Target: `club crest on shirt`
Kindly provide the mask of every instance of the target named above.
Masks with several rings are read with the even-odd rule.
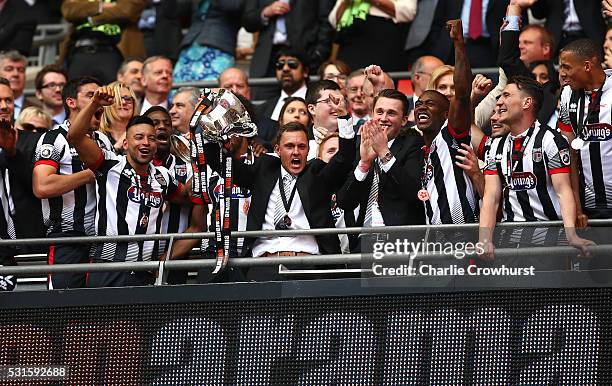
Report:
[[[155,173],[155,178],[160,185],[164,188],[167,186],[167,182],[162,173],[157,172],[159,173]]]
[[[174,168],[176,175],[180,177],[183,177],[187,175],[187,165],[183,164],[179,164],[181,165],[175,165]]]
[[[41,158],[49,158],[52,156],[54,148],[53,145],[49,144],[44,144],[41,146],[40,153]]]
[[[511,174],[510,188],[514,191],[522,191],[534,189],[536,187],[537,179],[535,175],[531,172],[515,172]]]
[[[542,162],[543,156],[542,152],[542,148],[534,148],[532,152],[532,154],[533,162],[537,163]]]
[[[133,202],[139,204],[143,204],[146,206],[155,208],[159,208],[163,205],[163,200],[161,192],[150,191],[134,186],[132,186],[128,189],[127,194],[128,198]]]
[[[561,149],[559,152],[560,159],[562,164],[569,167],[571,159],[570,158],[570,150],[568,149]]]

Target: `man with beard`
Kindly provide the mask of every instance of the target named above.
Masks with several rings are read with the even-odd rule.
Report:
[[[156,131],[157,143],[157,152],[152,162],[156,166],[164,166],[180,184],[187,185],[194,174],[191,165],[176,155],[170,140],[172,131],[171,118],[167,111],[161,106],[153,106],[143,114],[152,120]],[[170,202],[164,208],[160,233],[164,234],[177,233],[187,233],[204,232],[206,225],[205,217],[207,207],[203,205],[181,204]],[[173,258],[179,258],[188,253],[200,240],[176,240],[173,246]],[[187,271],[171,270],[167,278],[168,284],[184,284],[187,280]],[[160,240],[160,246],[158,252],[160,258],[168,251],[168,240]],[[185,139],[185,146],[190,146]],[[186,248],[182,244],[187,244]]]
[[[168,200],[179,203],[189,203],[188,191],[183,185],[177,182],[165,167],[155,166],[152,162],[157,150],[157,137],[153,122],[150,117],[138,116],[130,119],[123,144],[127,156],[119,156],[112,152],[101,149],[97,143],[87,135],[89,122],[97,111],[116,102],[113,90],[107,87],[100,87],[94,91],[90,100],[78,115],[71,127],[68,135],[83,162],[95,175],[97,186],[96,234],[100,236],[116,235],[154,234],[160,231],[164,203]],[[159,241],[107,243],[96,245],[93,262],[149,261],[158,257]],[[89,274],[88,287],[117,286],[130,286],[152,284],[155,275],[151,272],[135,272],[93,272]]]
[[[463,144],[470,146],[470,136],[471,116],[470,112],[471,73],[470,66],[465,50],[460,20],[452,20],[447,23],[455,48],[455,66],[454,73],[455,95],[450,102],[439,92],[428,90],[423,93],[415,105],[414,113],[417,128],[423,133],[425,162],[421,179],[421,188],[417,195],[425,204],[428,224],[455,224],[476,222],[477,213],[477,198],[472,182],[467,174],[455,163],[456,157]]]
[[[280,96],[269,99],[257,108],[257,115],[260,121],[258,127],[258,137],[263,144],[270,150],[272,150],[272,142],[276,134],[275,130],[280,112],[284,104],[285,99],[291,96],[305,98],[307,90],[308,68],[304,65],[305,61],[300,53],[294,52],[290,50],[283,50],[277,56],[274,63],[276,71],[276,77],[281,86],[281,91]]]
[[[42,202],[44,224],[47,228],[47,237],[95,236],[94,222],[96,205],[94,173],[86,167],[74,148],[67,140],[68,132],[77,115],[87,104],[94,92],[100,85],[97,79],[89,77],[81,77],[70,81],[64,86],[63,93],[64,106],[68,119],[57,128],[44,134],[37,143],[32,178],[33,192]],[[48,264],[88,263],[89,259],[90,244],[60,244],[49,246]],[[48,282],[49,288],[56,289],[85,287],[85,273],[59,273],[49,275]],[[94,130],[98,127],[102,111],[98,110],[87,123],[87,133],[110,149],[110,143],[104,135]]]
[[[510,126],[510,133],[494,140],[487,158],[485,172],[485,190],[481,212],[479,241],[483,246],[482,258],[492,259],[494,255],[494,247],[492,237],[496,221],[499,202],[503,205],[503,221],[549,221],[562,219],[568,243],[581,250],[584,255],[588,254],[587,246],[593,242],[578,237],[575,231],[576,208],[570,180],[570,146],[562,135],[537,121],[537,115],[543,99],[543,93],[540,85],[533,78],[519,76],[511,79],[498,100],[499,122]],[[559,266],[553,261],[533,261],[534,265],[551,269]],[[521,244],[534,244],[536,239],[524,240],[521,234]]]

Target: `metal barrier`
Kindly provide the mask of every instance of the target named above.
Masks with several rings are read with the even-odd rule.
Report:
[[[0,267],[0,275],[15,275],[27,277],[52,273],[68,272],[72,273],[100,271],[156,271],[164,277],[169,270],[197,269],[215,266],[215,261],[211,259],[191,259],[186,260],[135,262],[119,262],[88,264],[7,266]],[[333,234],[390,234],[425,231],[424,241],[429,240],[430,233],[434,231],[474,231],[478,229],[479,224],[458,224],[454,225],[442,225],[390,226],[382,228],[363,228],[359,227],[292,230],[269,230],[232,232],[232,238],[253,237],[286,236]],[[146,241],[151,240],[169,240],[169,254],[171,254],[174,241],[184,239],[210,239],[214,237],[214,232],[194,233],[135,235],[85,237],[25,239],[15,240],[0,240],[0,246],[44,245],[57,244],[91,244]],[[308,265],[322,265],[353,264],[361,262],[365,258],[371,258],[372,254],[358,254],[281,257],[256,257],[232,258],[228,264],[239,267],[268,266],[283,264]],[[502,258],[523,255],[535,257],[547,257],[551,255],[558,257],[568,257],[576,254],[576,249],[568,246],[538,247],[515,249],[496,249],[496,256]],[[527,228],[562,227],[562,221],[518,222],[497,224],[498,229],[517,227]],[[612,245],[600,245],[592,247],[593,252],[599,253],[612,254]],[[591,220],[588,225],[598,227],[612,225],[612,220]],[[438,259],[449,257],[443,254],[417,254],[416,258]],[[391,261],[405,260],[406,255],[398,254],[389,254],[384,257]]]
[[[28,61],[30,65],[39,66],[55,63],[57,59],[59,43],[66,37],[70,29],[70,24],[64,23],[59,24],[41,24],[37,26],[33,40],[32,48],[38,48],[38,55],[34,57],[29,57]],[[26,95],[30,95],[27,92]]]

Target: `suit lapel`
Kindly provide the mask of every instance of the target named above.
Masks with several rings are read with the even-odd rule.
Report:
[[[302,172],[298,177],[297,182],[297,192],[299,193],[301,202],[304,209],[305,214],[307,219],[310,212],[310,204],[308,186],[306,179],[306,173]]]

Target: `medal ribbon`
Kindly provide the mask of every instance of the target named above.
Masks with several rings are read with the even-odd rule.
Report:
[[[511,186],[512,176],[516,170],[519,164],[522,160],[525,150],[532,136],[536,125],[535,121],[529,129],[527,133],[523,138],[522,143],[520,148],[515,154],[515,150],[514,141],[522,137],[517,137],[512,141],[507,141],[510,146],[509,151],[504,153],[509,153],[506,158],[507,166],[507,172],[508,173],[504,174],[506,185],[504,188],[507,191]]]
[[[587,112],[586,119],[584,119],[584,106],[586,95],[580,98],[579,105],[579,118],[577,122],[577,137],[586,140],[586,136],[583,134],[584,124],[590,121],[594,112],[599,112],[599,108],[603,92],[603,84],[595,93],[591,93],[591,100],[588,107]]]
[[[285,193],[285,188],[282,176],[282,172],[280,177],[279,175],[279,188],[281,197],[286,213],[288,214],[297,189],[297,178],[295,178],[296,180],[288,201],[287,200]]]

